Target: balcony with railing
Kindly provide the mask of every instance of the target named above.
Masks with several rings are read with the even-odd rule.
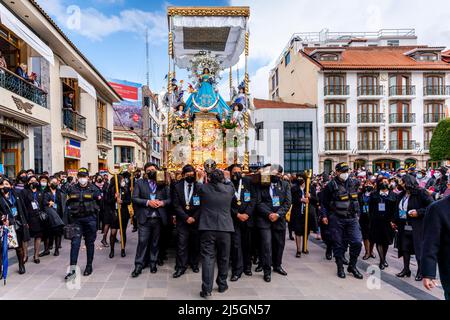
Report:
[[[439,97],[443,97],[450,96],[450,86],[440,85],[436,85],[438,86],[424,86],[424,97],[430,98]]]
[[[112,132],[102,127],[97,127],[97,144],[110,147],[112,146]]]
[[[350,86],[348,85],[328,85],[324,87],[324,95],[329,98],[332,97],[342,97],[349,96],[350,92]]]
[[[414,150],[416,147],[416,143],[415,141],[403,140],[397,140],[393,141],[390,141],[390,149],[396,151],[405,151]]]
[[[366,140],[368,141],[359,141],[358,144],[358,149],[361,151],[376,151],[383,150],[384,148],[384,141]]]
[[[416,95],[416,87],[412,85],[407,85],[403,86],[390,86],[389,91],[389,95],[391,98],[400,97],[411,97]]]
[[[33,84],[26,80],[20,77],[6,69],[0,67],[0,87],[5,89],[45,108],[47,108],[47,93]]]
[[[424,150],[430,150],[431,142],[432,141],[425,141],[424,144]]]
[[[389,123],[392,124],[414,124],[416,120],[415,114],[411,113],[407,113],[399,114],[395,113],[389,115]]]
[[[360,98],[367,97],[369,98],[380,97],[384,95],[384,87],[380,85],[374,85],[370,86],[358,86],[358,97]]]
[[[367,113],[363,114],[358,114],[358,120],[357,118],[358,124],[380,124],[384,123],[384,114],[380,113]]]
[[[325,151],[349,151],[350,149],[350,141],[326,141],[325,144]]]
[[[63,135],[69,137],[73,138],[86,139],[86,118],[80,115],[76,112],[71,109],[63,109],[63,116],[62,123]]]
[[[325,114],[325,124],[348,124],[350,121],[350,114],[346,113],[327,113],[329,114]]]
[[[428,124],[433,123],[438,123],[442,120],[446,118],[446,115],[442,113],[429,113],[424,115],[424,123]]]

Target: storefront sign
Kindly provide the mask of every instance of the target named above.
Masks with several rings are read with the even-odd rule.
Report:
[[[80,160],[81,158],[81,142],[73,139],[66,139],[64,150],[64,154],[65,158]]]

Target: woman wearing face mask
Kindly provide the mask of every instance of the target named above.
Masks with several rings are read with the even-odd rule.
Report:
[[[42,257],[46,256],[50,254],[50,246],[54,239],[55,247],[54,256],[59,256],[59,250],[61,247],[61,243],[63,232],[63,225],[62,221],[64,220],[63,213],[63,194],[58,188],[58,180],[54,177],[49,178],[49,186],[48,190],[44,193],[43,198],[43,206],[44,210],[48,213],[49,219],[49,224],[48,228],[44,233],[44,252],[39,256]],[[54,214],[57,215],[59,218],[51,216]]]
[[[383,270],[389,266],[386,260],[387,252],[389,247],[392,243],[394,234],[392,224],[396,210],[396,196],[393,192],[389,190],[389,182],[387,178],[383,178],[378,181],[377,188],[378,189],[371,194],[369,202],[369,212],[370,222],[369,239],[372,244],[375,244],[377,249],[380,260],[379,268]]]
[[[16,251],[19,267],[19,274],[23,274],[26,272],[25,267],[25,243],[30,240],[30,236],[26,216],[26,211],[22,196],[22,195],[14,190],[11,183],[8,179],[0,179],[0,209],[2,224],[7,225],[14,226],[17,236],[19,246]]]
[[[310,203],[309,195],[306,194],[306,183],[303,177],[299,176],[291,189],[292,199],[291,222],[292,228],[295,234],[295,238],[297,251],[296,256],[297,258],[301,258],[301,253],[305,252],[305,248],[302,248],[304,244],[302,240],[304,236],[305,230],[305,218],[306,206]],[[308,236],[311,228],[311,210],[309,216]]]
[[[399,233],[398,242],[399,254],[399,258],[403,257],[404,267],[397,277],[411,277],[410,264],[410,256],[415,253],[418,266],[416,281],[422,281],[422,276],[420,270],[420,260],[422,248],[423,234],[423,220],[427,207],[433,203],[433,200],[425,190],[419,188],[416,179],[410,175],[406,175],[401,179],[400,184],[404,191],[398,196],[396,208],[395,223]]]
[[[363,239],[364,246],[365,250],[365,254],[362,260],[367,260],[370,258],[375,258],[373,252],[374,248],[374,244],[370,242],[369,237],[370,224],[369,213],[369,203],[370,197],[374,190],[374,187],[371,181],[367,180],[364,185],[362,189],[358,194],[359,205],[360,211],[360,217],[359,222]]]
[[[123,234],[120,234],[122,240],[125,248],[127,239],[126,234],[127,229],[130,216],[128,207],[131,203],[131,194],[130,189],[127,184],[123,176],[119,174],[118,178],[119,188],[119,193],[116,193],[115,184],[115,178],[112,178],[109,185],[108,196],[108,202],[109,208],[108,212],[112,215],[111,220],[110,248],[110,253],[109,258],[114,258],[115,252],[114,253],[117,234],[120,229],[120,223],[118,213],[118,207],[120,204],[121,214],[121,219]],[[125,258],[126,254],[125,249],[121,249],[121,256]]]
[[[109,247],[109,246],[106,240],[110,227],[110,222],[106,221],[106,215],[107,206],[106,201],[108,190],[109,184],[105,183],[103,177],[98,173],[93,179],[94,185],[102,195],[102,199],[96,201],[99,209],[99,213],[97,219],[97,228],[102,231],[103,237],[101,242],[104,247]]]
[[[40,263],[39,254],[40,247],[44,229],[43,222],[41,221],[39,213],[41,212],[42,208],[43,195],[40,184],[35,176],[31,176],[28,180],[28,183],[26,187],[22,192],[24,200],[26,210],[27,214],[27,218],[29,225],[31,238],[34,238],[34,263],[38,264]]]

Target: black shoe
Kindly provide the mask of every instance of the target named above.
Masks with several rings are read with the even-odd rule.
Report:
[[[423,276],[422,275],[418,273],[415,278],[415,281],[419,282],[423,280]]]
[[[26,270],[24,265],[20,265],[19,268],[19,274],[22,275],[26,273]]]
[[[245,270],[244,273],[246,276],[253,276],[253,274],[250,268],[249,270]]]
[[[53,250],[53,246],[49,246],[48,250],[50,251]]]
[[[270,274],[266,274],[265,276],[264,274],[264,281],[268,283],[272,282],[271,281],[271,275]]]
[[[347,270],[350,273],[357,279],[363,279],[363,276],[356,267],[357,266],[349,266]]]
[[[231,279],[229,280],[232,282],[236,282],[242,277],[239,275],[232,275]]]
[[[158,267],[159,266],[163,266],[164,264],[164,263],[163,259],[158,259],[157,262]]]
[[[303,253],[307,255],[309,254],[309,250],[303,250]]]
[[[274,272],[275,272],[283,276],[287,276],[288,275],[286,271],[280,266],[281,267],[275,268],[274,267]]]
[[[331,261],[332,259],[332,254],[331,250],[329,251],[328,249],[326,252],[325,258],[326,256],[326,260]]]
[[[387,261],[384,262],[384,267],[387,268],[389,267],[389,263],[388,265]]]
[[[296,258],[301,258],[301,252],[297,252],[296,254]]]
[[[115,255],[114,251],[111,251],[109,255],[109,258],[112,259],[113,259]]]
[[[48,250],[46,251],[45,251],[40,254],[39,253],[39,257],[44,257],[50,255],[50,251]]]
[[[255,272],[259,273],[263,271],[263,267],[261,266],[257,266],[255,270]]]
[[[411,271],[409,270],[405,270],[405,269],[400,272],[401,273],[396,274],[397,277],[402,278],[406,277],[409,278],[411,277]]]
[[[55,249],[54,256],[57,257],[60,255],[59,250],[57,249]]]
[[[108,242],[107,244],[106,240],[103,239],[101,242],[102,245],[104,245],[102,246],[106,248],[109,247]]]
[[[34,259],[34,263],[36,264],[40,264],[40,259]]]
[[[349,262],[344,256],[343,260],[342,260],[344,265],[348,266],[349,264]]]
[[[125,249],[122,249],[121,252],[121,257],[124,258],[126,257],[126,254]]]
[[[76,271],[74,270],[70,272],[65,276],[65,281],[69,281],[73,279],[76,275]]]
[[[385,267],[384,263],[380,263],[379,266],[380,270],[385,270],[386,267]]]
[[[223,293],[227,291],[229,288],[227,285],[223,287],[219,287],[218,291],[219,293]]]
[[[185,270],[183,269],[179,269],[173,274],[173,278],[179,278],[185,274]]]
[[[344,268],[343,266],[339,266],[338,264],[337,271],[337,276],[342,279],[345,279],[346,277],[345,270],[344,272]]]
[[[138,276],[141,275],[142,271],[143,270],[141,266],[136,266],[134,270],[131,275],[134,278],[140,277]]]
[[[156,265],[150,267],[150,272],[153,274],[157,273],[157,269]]]
[[[202,291],[200,293],[200,297],[205,298],[206,300],[206,298],[211,296],[211,293],[206,292]]]
[[[87,265],[83,274],[85,276],[90,276],[92,274],[93,270],[92,266],[88,265],[88,267]]]
[[[296,239],[291,235],[290,234],[289,238],[292,242],[293,241]]]
[[[193,268],[192,266],[192,271],[195,273],[199,273],[200,271],[199,267],[198,266],[194,266]]]

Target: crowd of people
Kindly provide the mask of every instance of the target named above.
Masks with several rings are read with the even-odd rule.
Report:
[[[338,164],[334,173],[316,175],[309,177],[304,174],[284,174],[280,165],[267,165],[245,175],[240,165],[234,165],[225,170],[216,169],[214,165],[197,168],[187,164],[180,172],[163,175],[157,165],[148,162],[141,172],[131,167],[116,178],[100,173],[90,177],[88,169],[80,168],[77,177],[68,176],[67,172],[36,175],[33,170],[21,171],[14,180],[0,175],[0,203],[1,227],[16,234],[10,248],[16,251],[20,275],[25,273],[30,242],[34,247],[32,262],[39,265],[40,259],[50,255],[59,256],[63,237],[71,241],[69,281],[75,277],[82,237],[85,241],[87,260],[84,276],[89,276],[93,271],[95,242],[98,232],[102,233],[101,244],[110,250],[109,258],[115,259],[115,248],[120,246],[120,257],[127,256],[127,232],[139,232],[132,278],[139,277],[148,266],[152,274],[167,262],[168,248],[174,243],[176,258],[173,278],[180,278],[190,269],[195,273],[202,271],[202,287],[200,295],[205,298],[211,295],[214,281],[214,266],[217,260],[218,274],[216,281],[220,292],[225,292],[230,268],[232,283],[244,276],[253,276],[253,272],[262,273],[265,281],[270,283],[272,271],[285,276],[287,272],[282,264],[286,238],[296,241],[296,258],[309,253],[304,237],[313,233],[326,244],[325,260],[335,259],[338,278],[347,278],[343,265],[348,265],[347,271],[358,279],[364,279],[357,266],[359,256],[364,246],[363,260],[375,259],[377,251],[379,268],[383,270],[389,267],[386,257],[390,246],[394,245],[398,250],[398,257],[403,259],[403,270],[396,275],[401,278],[411,277],[410,259],[415,254],[418,267],[415,278],[430,289],[436,285],[436,263],[440,268],[440,276],[447,299],[449,298],[449,231],[448,204],[450,193],[449,169],[443,166],[437,170],[399,169],[395,171],[381,170],[377,172],[361,169],[352,171],[346,163]]]

